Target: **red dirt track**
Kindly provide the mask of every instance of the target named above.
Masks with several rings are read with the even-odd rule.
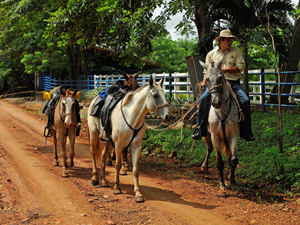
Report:
[[[111,187],[105,188],[91,185],[91,164],[88,141],[84,132],[76,139],[75,150],[75,167],[69,169],[69,178],[62,178],[61,157],[59,167],[53,167],[53,154],[51,139],[45,140],[43,130],[47,120],[40,113],[42,106],[41,102],[16,104],[15,99],[1,99],[0,105],[0,224],[117,224],[203,224],[207,225],[212,224],[299,224],[300,208],[300,201],[296,199],[286,199],[285,203],[263,204],[258,204],[233,191],[229,191],[229,198],[217,198],[217,185],[212,185],[204,179],[198,182],[183,178],[179,178],[165,170],[161,170],[149,167],[146,157],[142,157],[140,179],[141,190],[147,202],[139,204],[135,203],[133,189],[133,178],[131,172],[126,176],[120,176],[123,195],[114,195],[112,191],[113,180],[115,171],[113,167],[107,167],[107,177]],[[212,172],[204,176],[216,183],[216,173]],[[69,153],[69,146],[66,147]]]

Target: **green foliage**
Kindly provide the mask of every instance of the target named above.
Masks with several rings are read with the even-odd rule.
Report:
[[[179,40],[173,41],[170,36],[162,36],[154,38],[151,42],[152,47],[152,51],[147,55],[146,59],[152,61],[156,62],[160,67],[160,68],[149,71],[150,72],[162,73],[163,72],[186,72],[187,70],[185,59],[186,56],[190,56],[193,52],[197,40],[185,40],[181,39]]]
[[[268,113],[256,112],[252,114],[253,129],[257,140],[254,142],[246,142],[240,139],[238,141],[238,147],[239,169],[237,169],[237,177],[247,183],[258,182],[271,184],[279,188],[299,193],[300,189],[300,175],[299,171],[300,165],[300,114],[283,113],[283,135],[284,153],[279,153],[277,142],[278,128],[277,121],[278,113]],[[181,161],[183,166],[200,166],[206,154],[206,147],[203,141],[197,141],[194,149],[191,149],[193,141],[191,137],[193,131],[186,126],[183,130],[183,140],[179,143],[181,130],[172,130],[159,134],[159,131],[148,130],[150,138],[143,143],[143,153],[148,154],[152,154],[161,157],[167,157],[173,151],[177,151],[177,156]],[[216,163],[213,154],[210,159],[210,167],[216,167]],[[282,174],[280,169],[283,165],[284,173]]]

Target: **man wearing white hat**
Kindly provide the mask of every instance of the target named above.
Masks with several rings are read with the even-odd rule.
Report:
[[[240,123],[240,137],[248,141],[254,141],[255,139],[251,127],[251,122],[250,101],[248,97],[243,90],[240,84],[240,80],[241,76],[240,73],[244,70],[245,62],[240,51],[236,48],[231,46],[234,35],[232,35],[231,31],[227,29],[221,31],[219,36],[216,38],[216,42],[219,43],[219,48],[214,49],[207,54],[206,59],[206,64],[210,64],[213,62],[219,62],[223,57],[223,61],[221,67],[226,79],[230,83],[233,90],[237,96],[241,106],[245,119],[244,121]],[[210,105],[210,100],[211,96],[207,87],[205,91],[201,96],[199,102],[199,108],[197,118],[197,127],[192,136],[193,139],[198,140],[207,135],[207,129],[208,113]],[[206,70],[204,70],[204,74],[202,83],[197,84],[202,88],[204,88],[206,84]]]

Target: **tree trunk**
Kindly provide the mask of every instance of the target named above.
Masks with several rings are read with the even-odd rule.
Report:
[[[286,70],[289,71],[297,71],[299,70],[298,65],[299,67],[300,51],[300,20],[299,18],[295,20],[295,22],[294,29],[290,46],[289,51],[289,55],[288,60],[286,66]],[[286,75],[281,75],[280,78],[281,82],[294,82],[296,78],[296,74],[288,74]],[[292,85],[284,85],[283,84],[281,93],[285,93],[289,94],[291,90]],[[277,103],[277,96],[270,96],[269,103]],[[283,96],[282,99],[282,104],[287,104],[289,96]],[[277,86],[274,86],[272,93],[278,93]],[[298,7],[300,3],[300,0],[299,0]]]
[[[200,60],[205,61],[206,56],[209,51],[213,49],[213,42],[214,36],[212,32],[211,33],[212,29],[213,23],[210,23],[208,19],[206,19],[206,15],[205,15],[208,10],[208,4],[205,4],[198,0],[195,6],[195,22],[194,20],[197,29],[198,37],[198,44],[197,55],[199,56]]]
[[[80,46],[76,44],[75,45],[74,60],[75,64],[74,65],[74,76],[75,80],[79,81],[80,80],[81,66],[80,51]]]

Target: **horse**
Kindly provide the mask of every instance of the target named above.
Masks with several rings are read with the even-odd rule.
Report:
[[[127,93],[123,99],[116,105],[111,114],[111,134],[106,134],[109,141],[102,142],[99,138],[99,134],[102,127],[101,121],[99,118],[91,116],[90,115],[95,99],[91,103],[88,110],[88,125],[90,141],[90,151],[92,159],[93,168],[91,182],[94,186],[99,184],[98,169],[96,164],[96,160],[100,161],[100,185],[107,188],[108,184],[105,178],[105,164],[107,156],[113,147],[114,146],[116,154],[116,162],[115,167],[116,171],[115,175],[113,191],[114,194],[121,194],[119,175],[121,167],[121,160],[124,149],[130,148],[132,153],[132,158],[134,182],[135,202],[144,202],[144,198],[140,191],[139,182],[138,160],[141,153],[142,141],[146,130],[146,126],[144,122],[147,112],[153,112],[158,113],[163,120],[163,121],[168,122],[171,120],[171,116],[168,104],[166,100],[165,93],[162,87],[164,79],[163,78],[156,84],[151,76],[148,84],[137,89],[136,91]]]
[[[237,103],[233,97],[232,92],[230,90],[230,85],[226,80],[221,68],[222,58],[220,61],[208,65],[200,61],[201,66],[207,70],[206,75],[207,84],[211,95],[211,101],[212,107],[210,107],[208,118],[208,135],[204,137],[207,148],[207,153],[204,161],[201,167],[201,172],[206,172],[208,169],[208,160],[213,148],[216,150],[217,166],[219,173],[219,178],[220,188],[218,192],[218,196],[222,197],[226,196],[225,186],[223,172],[224,168],[224,164],[221,153],[223,148],[230,168],[230,173],[229,177],[232,185],[236,185],[235,176],[235,172],[238,162],[237,153],[238,125],[240,116]]]
[[[75,145],[75,139],[77,123],[75,109],[75,96],[77,92],[77,89],[74,90],[72,94],[68,88],[65,92],[63,88],[60,88],[61,96],[55,108],[54,117],[54,125],[52,128],[52,136],[51,136],[54,148],[54,166],[59,166],[57,151],[57,138],[62,150],[63,164],[63,168],[62,177],[68,177],[68,171],[67,173],[68,164],[67,166],[66,145],[67,137],[69,137],[70,147],[71,148],[70,155],[70,167],[74,167],[74,159],[75,153],[74,149]]]
[[[125,85],[129,86],[131,91],[134,91],[140,87],[137,81],[137,80],[139,73],[134,74],[136,75],[131,75],[123,74],[123,78],[125,79],[124,84]],[[125,149],[123,152],[122,165],[121,172],[120,170],[120,175],[127,175],[127,171],[129,171],[128,160],[127,153],[128,155],[128,149]],[[112,154],[109,154],[107,164],[109,166],[113,165],[112,164],[112,158],[115,158],[115,152],[113,149]]]

